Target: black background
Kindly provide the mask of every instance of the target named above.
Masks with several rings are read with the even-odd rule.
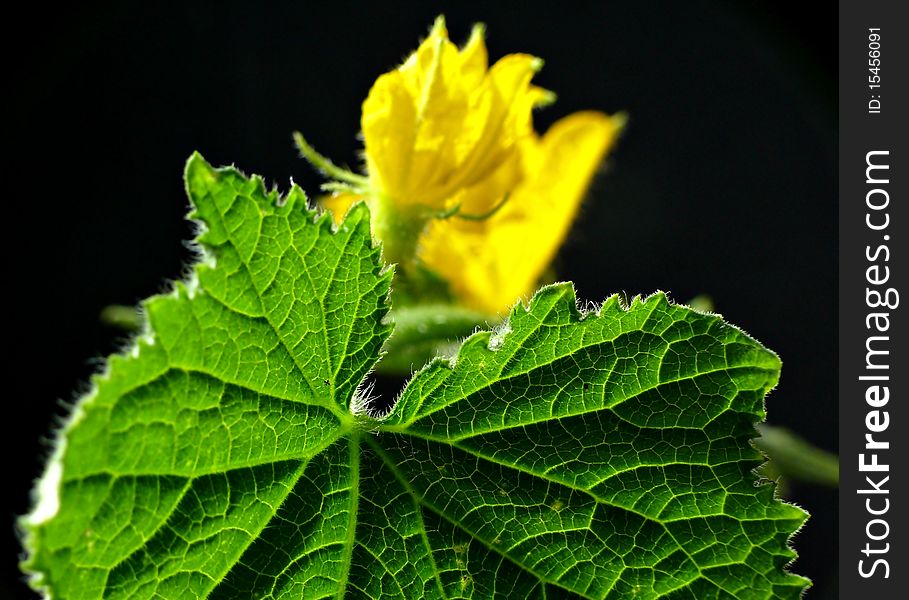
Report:
[[[558,103],[536,114],[538,131],[575,109],[627,110],[631,120],[604,177],[600,177],[556,266],[560,278],[575,280],[580,298],[597,301],[616,291],[645,294],[661,288],[681,302],[703,292],[713,296],[718,312],[782,355],[782,383],[767,399],[769,422],[790,427],[823,448],[836,451],[835,347],[836,281],[836,4],[817,14],[774,2],[563,3],[246,3],[84,3],[66,9],[38,10],[6,23],[25,38],[6,51],[12,106],[5,121],[7,151],[5,185],[6,300],[12,304],[4,332],[8,369],[5,405],[5,585],[0,595],[27,595],[18,575],[13,516],[27,511],[29,482],[40,473],[53,425],[103,356],[123,345],[123,335],[99,323],[98,312],[109,303],[130,304],[166,288],[166,280],[179,277],[191,253],[180,243],[191,236],[180,175],[186,158],[197,149],[213,164],[234,164],[285,188],[290,177],[314,193],[320,180],[295,154],[289,134],[299,128],[325,154],[344,164],[357,165],[359,107],[375,76],[395,66],[416,45],[438,13],[446,13],[452,40],[465,41],[474,20],[486,22],[491,59],[518,50],[547,59],[535,82],[559,93]],[[801,555],[793,569],[816,580],[809,598],[835,597],[836,498],[833,490],[795,484],[789,497],[814,515],[794,541]]]

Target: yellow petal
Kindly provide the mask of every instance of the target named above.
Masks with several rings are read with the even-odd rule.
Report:
[[[473,28],[469,39],[461,51],[460,57],[462,65],[461,72],[465,87],[471,88],[479,86],[488,68],[488,55],[485,43],[485,27],[481,24],[476,24]]]
[[[456,296],[469,306],[492,314],[503,313],[518,299],[528,297],[535,289],[541,275],[551,262],[569,229],[588,186],[603,157],[616,138],[624,119],[590,111],[573,114],[555,123],[542,139],[529,138],[521,146],[521,164],[525,177],[513,192],[502,209],[485,221],[473,222],[456,218],[433,222],[422,240],[420,256],[425,265],[447,280]]]
[[[465,188],[476,185],[493,173],[514,154],[519,140],[532,133],[531,110],[542,98],[540,89],[530,85],[530,79],[541,63],[534,57],[518,54],[506,56],[487,70],[487,56],[482,27],[475,27],[468,43],[460,50],[450,42],[442,20],[438,20],[429,35],[398,69],[382,76],[377,80],[364,103],[361,123],[366,149],[367,167],[371,184],[377,196],[404,209],[418,204],[439,211],[454,205],[454,196]]]
[[[366,199],[362,195],[345,192],[337,192],[330,195],[324,196],[319,199],[319,204],[326,210],[331,212],[334,223],[339,225],[352,205],[357,201]]]
[[[451,181],[449,195],[457,189],[476,185],[491,175],[512,157],[517,149],[517,144],[524,138],[533,134],[531,113],[538,96],[538,89],[530,85],[530,80],[541,64],[537,58],[524,54],[512,54],[500,59],[490,70],[481,93],[488,102],[488,109],[471,113],[472,124],[479,132],[479,136],[469,154],[464,158],[457,174]],[[476,207],[479,212],[485,212],[498,201],[498,196],[490,196],[484,208]]]
[[[454,195],[452,204],[460,207],[459,213],[469,215],[483,215],[507,198],[518,185],[525,175],[520,154],[514,151],[509,158],[490,174],[475,184],[461,189]]]
[[[408,179],[416,118],[416,109],[404,83],[400,72],[393,71],[379,77],[362,106],[361,128],[367,145],[366,157],[367,167],[372,185],[379,190],[403,190]]]

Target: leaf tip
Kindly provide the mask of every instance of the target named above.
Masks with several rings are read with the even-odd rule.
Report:
[[[38,481],[34,490],[35,494],[35,505],[31,512],[23,517],[23,523],[30,527],[36,527],[52,519],[58,513],[60,505],[59,496],[59,488],[62,480],[63,468],[61,460],[57,457],[53,457],[49,463],[43,475]]]
[[[309,211],[309,198],[305,191],[291,179],[290,182],[290,190],[285,194],[278,194],[274,204],[278,209],[288,205],[292,206],[301,201],[305,207],[306,206]]]
[[[210,183],[216,180],[216,171],[203,157],[198,151],[194,151],[187,160],[184,170],[184,179],[188,188],[192,187],[191,184],[195,182],[203,182]]]
[[[577,305],[576,292],[572,281],[557,282],[546,285],[537,290],[527,303],[519,301],[515,304],[510,312],[510,316],[515,316],[520,308],[525,313],[533,313],[542,310],[551,309],[557,306],[569,309],[573,317],[579,317]]]

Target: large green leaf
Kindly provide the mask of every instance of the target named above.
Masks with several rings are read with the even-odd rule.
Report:
[[[389,416],[370,415],[362,383],[389,332],[384,322],[390,277],[371,241],[366,207],[356,207],[338,230],[306,207],[304,195],[295,187],[284,200],[232,169],[215,170],[195,155],[187,165],[187,188],[202,228],[201,257],[188,281],[145,303],[148,327],[128,353],[113,357],[62,431],[31,515],[23,519],[33,584],[59,598],[513,598],[536,597],[633,598],[797,598],[808,582],[783,570],[794,557],[786,541],[805,519],[803,511],[774,499],[772,485],[756,485],[752,470],[762,459],[749,443],[763,414],[763,397],[778,379],[778,358],[722,319],[673,305],[661,293],[623,307],[615,296],[594,312],[580,313],[570,284],[547,286],[525,307],[518,304],[498,331],[476,333],[465,341],[456,358],[435,360],[413,377]]]

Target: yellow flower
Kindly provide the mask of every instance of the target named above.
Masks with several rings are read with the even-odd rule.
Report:
[[[400,67],[378,78],[363,104],[361,122],[369,180],[373,193],[385,197],[398,211],[421,207],[437,213],[450,208],[457,202],[459,193],[485,180],[514,154],[519,141],[532,133],[531,109],[551,96],[529,82],[542,63],[539,59],[525,54],[509,54],[489,68],[482,27],[476,25],[468,42],[461,51],[448,39],[444,21],[440,16],[428,36]],[[499,198],[488,198],[489,209]]]
[[[619,134],[622,118],[585,110],[557,121],[542,138],[533,135],[522,144],[521,167],[524,175],[500,210],[486,220],[476,221],[453,218],[431,222],[419,245],[418,256],[426,266],[448,281],[454,295],[466,305],[490,314],[503,313],[520,298],[526,298],[535,291],[544,272],[553,259],[568,231],[589,184],[604,155]]]
[[[620,131],[625,118],[586,110],[557,121],[542,138],[532,130],[531,108],[551,100],[553,95],[529,83],[542,61],[526,54],[509,54],[488,68],[482,28],[477,27],[461,51],[449,41],[441,18],[421,46],[397,69],[379,77],[363,105],[362,124],[368,177],[355,193],[339,193],[324,202],[338,221],[355,200],[364,199],[372,209],[374,233],[383,243],[386,260],[403,264],[405,277],[410,264],[418,263],[442,277],[461,304],[490,314],[503,313],[518,299],[532,294],[567,233],[595,171]]]

